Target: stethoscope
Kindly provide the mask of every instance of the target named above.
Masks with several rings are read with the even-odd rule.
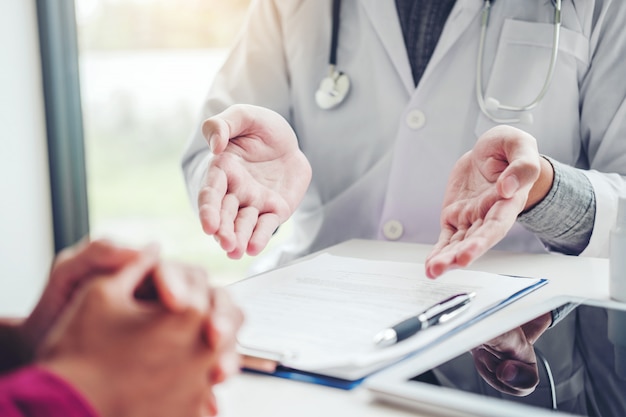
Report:
[[[476,96],[480,109],[488,118],[497,123],[522,123],[531,124],[533,120],[532,115],[528,112],[539,104],[546,94],[553,79],[558,53],[561,23],[561,0],[552,0],[555,8],[553,38],[551,56],[546,77],[542,88],[536,97],[528,105],[518,106],[503,104],[493,97],[485,98],[483,90],[482,79],[485,38],[493,0],[484,0],[481,23],[481,29],[479,45],[477,56]],[[318,89],[315,94],[315,99],[318,106],[325,110],[334,108],[344,101],[350,90],[350,80],[347,74],[337,70],[337,55],[340,18],[341,0],[333,0],[332,7],[332,27],[328,75],[323,78]],[[500,110],[522,113],[516,118],[502,118],[493,114]]]
[[[529,104],[521,106],[516,106],[503,104],[493,97],[489,97],[485,98],[483,90],[482,81],[485,37],[491,10],[492,0],[485,0],[484,3],[481,22],[481,30],[478,54],[476,68],[476,97],[480,108],[484,115],[497,123],[517,123],[532,124],[533,121],[532,114],[528,112],[539,104],[546,94],[552,81],[557,60],[561,23],[561,0],[552,0],[555,8],[554,19],[553,38],[551,56],[547,74],[542,88],[536,97]],[[493,113],[499,110],[502,110],[521,113],[519,117],[515,118],[502,118],[498,117]]]
[[[344,101],[350,90],[350,78],[344,73],[336,70],[337,58],[338,40],[340,21],[341,0],[333,0],[332,7],[332,19],[331,40],[329,62],[329,72],[327,76],[323,78],[318,89],[315,94],[315,99],[317,104],[320,108],[325,110],[334,108]]]

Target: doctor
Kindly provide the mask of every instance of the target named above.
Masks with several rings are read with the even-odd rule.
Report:
[[[613,0],[526,1],[506,0],[408,1],[352,0],[348,1],[254,0],[247,24],[212,86],[202,111],[206,119],[189,144],[182,162],[191,198],[197,204],[204,231],[217,237],[231,258],[261,251],[275,228],[293,213],[295,235],[266,263],[265,268],[351,238],[363,238],[438,244],[426,272],[435,277],[450,267],[464,266],[493,245],[501,249],[530,252],[553,251],[594,256],[606,256],[608,232],[614,221],[618,194],[624,193],[626,168],[626,84],[622,83],[626,54],[626,2]],[[248,103],[275,111],[288,121],[257,107],[231,105]],[[313,176],[307,191],[309,168],[300,151],[309,161]],[[494,160],[501,161],[492,173],[484,174]],[[458,248],[465,240],[471,247]]]

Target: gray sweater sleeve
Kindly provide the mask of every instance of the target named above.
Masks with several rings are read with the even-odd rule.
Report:
[[[546,157],[554,168],[554,180],[551,189],[546,197],[534,207],[518,216],[518,222],[530,231],[536,234],[549,250],[571,255],[578,255],[585,249],[589,242],[594,226],[596,206],[595,195],[591,184],[587,177],[579,170]]]

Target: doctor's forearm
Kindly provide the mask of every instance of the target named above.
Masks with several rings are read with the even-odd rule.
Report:
[[[531,208],[518,216],[518,221],[529,230],[534,233],[552,250],[567,254],[578,255],[587,247],[592,233],[595,219],[596,206],[595,195],[591,184],[587,177],[578,169],[550,160],[554,170],[554,178],[550,190],[544,198]]]

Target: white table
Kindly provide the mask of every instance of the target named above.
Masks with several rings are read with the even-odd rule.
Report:
[[[268,376],[243,373],[232,378],[217,389],[221,417],[282,417],[332,416],[388,417],[419,416],[415,412],[377,403],[371,399],[367,391],[361,387],[348,391]],[[455,340],[465,340],[469,334],[482,334],[491,332],[495,324],[505,320],[531,317],[535,310],[538,314],[542,312],[538,306],[544,301],[555,296],[564,295],[602,300],[608,300],[608,259],[574,257],[554,254],[534,255],[492,251],[471,265],[468,269],[505,274],[540,277],[549,279],[550,283],[446,341],[442,346],[455,344]],[[424,245],[376,241],[352,240],[332,247],[325,251],[334,255],[396,261],[423,262],[431,247]]]

